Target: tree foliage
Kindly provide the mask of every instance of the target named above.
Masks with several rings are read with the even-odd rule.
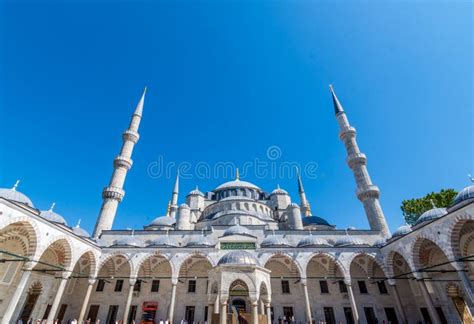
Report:
[[[452,204],[457,193],[454,189],[443,189],[439,192],[433,192],[426,195],[424,197],[411,199],[402,201],[401,209],[403,213],[405,220],[407,224],[411,225],[415,224],[418,219],[424,212],[433,208],[433,205],[439,208],[443,207],[447,207]]]

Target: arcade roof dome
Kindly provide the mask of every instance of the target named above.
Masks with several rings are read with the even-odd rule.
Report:
[[[31,207],[35,207],[34,206],[31,200],[24,194],[16,190],[19,183],[19,181],[18,180],[12,188],[0,188],[0,197],[10,200],[22,203]]]
[[[259,265],[258,261],[254,255],[246,251],[240,250],[236,250],[228,253],[221,257],[219,261],[218,260],[218,265]]]
[[[454,200],[454,204],[457,204],[463,201],[474,198],[474,185],[472,185],[465,188],[458,193]]]

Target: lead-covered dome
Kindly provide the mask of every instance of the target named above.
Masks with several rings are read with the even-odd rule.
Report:
[[[179,244],[176,238],[173,236],[165,235],[167,236],[161,236],[155,239],[149,241],[148,244],[149,247],[179,247]]]
[[[399,237],[403,236],[411,232],[412,232],[412,228],[408,225],[406,225],[408,224],[400,226],[397,230],[393,231],[392,238]]]
[[[318,225],[331,226],[326,220],[320,217],[311,215],[313,216],[307,216],[302,218],[302,220],[303,226]]]
[[[149,226],[162,226],[171,227],[176,223],[176,219],[172,217],[168,216],[162,216],[155,218],[150,224]]]
[[[207,236],[203,235],[199,235],[201,236],[197,236],[193,237],[187,242],[186,247],[214,247],[216,244],[216,242],[215,242]]]
[[[373,247],[380,248],[384,246],[387,242],[388,241],[384,238],[382,238],[376,241],[372,244]]]
[[[45,210],[40,212],[40,216],[52,222],[58,223],[60,224],[67,225],[67,224],[64,218],[59,214],[53,211],[54,207],[55,207],[55,203],[53,203],[50,208],[49,210]]]
[[[288,195],[288,192],[287,191],[283,189],[278,185],[276,189],[271,192],[271,195]]]
[[[73,233],[77,235],[78,236],[82,237],[86,237],[86,238],[90,237],[90,235],[87,231],[80,227],[80,224],[81,220],[79,220],[76,226],[72,228]]]
[[[314,236],[310,233],[309,235],[300,240],[300,241],[297,246],[301,248],[310,247],[330,247],[331,245],[327,240]]]
[[[132,234],[131,236],[126,236],[122,238],[115,240],[114,245],[113,243],[114,246],[131,247],[141,247],[141,241],[138,239]]]
[[[236,265],[234,266],[243,265],[252,265],[254,266],[259,265],[258,261],[254,255],[246,251],[238,250],[227,253],[223,257],[222,256],[218,262],[218,265]]]
[[[261,242],[260,246],[265,248],[270,247],[292,247],[290,244],[283,236],[271,235],[266,238]]]
[[[447,214],[447,212],[446,208],[433,208],[423,213],[418,219],[415,224],[415,225],[419,225],[419,224],[434,220],[435,219],[439,218]]]
[[[31,200],[24,194],[16,190],[18,186],[20,181],[18,180],[12,188],[0,188],[0,197],[27,205],[27,206],[34,207],[34,206]]]
[[[204,194],[200,191],[198,187],[196,185],[196,188],[188,193],[188,196],[203,196],[204,198]]]
[[[222,184],[215,189],[215,191],[226,189],[237,188],[246,188],[251,189],[260,190],[260,188],[253,184],[249,182],[245,181],[241,181],[240,179],[235,179],[237,180],[230,181],[223,184]]]
[[[241,224],[237,224],[230,227],[226,230],[224,231],[223,236],[240,235],[247,235],[247,236],[251,235],[249,231],[246,227],[239,225]]]
[[[360,246],[367,245],[367,243],[358,238],[348,235],[346,235],[342,237],[337,239],[334,244],[335,247],[347,247]]]
[[[454,200],[454,204],[457,204],[463,201],[465,201],[469,199],[474,199],[474,185],[472,185],[465,188],[458,193]]]

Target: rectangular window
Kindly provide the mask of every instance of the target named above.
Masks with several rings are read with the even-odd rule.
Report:
[[[116,283],[114,291],[117,292],[121,292],[123,287],[123,284],[124,280],[117,280]]]
[[[368,324],[377,324],[378,322],[378,321],[375,315],[374,309],[371,307],[364,307],[364,311],[367,323]]]
[[[384,281],[378,281],[377,283],[380,294],[388,294],[388,291]]]
[[[196,291],[196,280],[189,280],[188,283],[188,293],[195,293]]]
[[[443,311],[441,307],[436,307],[436,311],[440,320],[442,324],[446,324],[448,323]]]
[[[344,313],[346,321],[347,324],[355,324],[352,311],[352,308],[348,307],[344,307]]]
[[[186,306],[185,313],[185,319],[187,323],[193,323],[194,321],[195,310],[195,306]]]
[[[347,287],[344,281],[342,280],[340,280],[338,281],[340,293],[347,293]]]
[[[283,314],[284,316],[283,321],[285,322],[289,322],[293,321],[294,318],[293,307],[283,307]]]
[[[118,310],[119,305],[110,305],[106,321],[107,324],[115,324],[117,316]]]
[[[421,308],[420,309],[420,310],[422,314],[423,319],[425,323],[432,323],[431,318],[427,309],[428,308],[423,307]]]
[[[126,323],[130,324],[135,322],[135,320],[137,313],[137,305],[132,305],[130,309],[129,315],[128,318],[128,322]]]
[[[392,324],[399,324],[398,318],[397,318],[395,310],[393,307],[388,307],[384,308],[387,319],[388,322]]]
[[[208,306],[205,306],[204,311],[204,321],[207,322],[208,320]]]
[[[98,313],[100,306],[101,305],[91,305],[89,309],[88,316],[87,314],[87,318],[88,320],[89,318],[91,323],[95,323],[97,318]]]
[[[321,294],[328,294],[329,292],[328,284],[326,280],[321,280],[319,281],[320,285],[320,288]]]
[[[140,292],[141,290],[141,285],[142,281],[141,280],[137,280],[134,285],[134,292]]]
[[[336,324],[336,322],[333,307],[324,307],[324,312],[325,320],[327,324]]]
[[[96,292],[100,292],[104,291],[105,284],[105,280],[101,279],[100,278],[97,282]]]
[[[160,282],[160,280],[154,280],[152,281],[151,292],[159,292]]]
[[[361,294],[368,294],[367,286],[366,285],[365,281],[358,281],[359,290]]]
[[[290,288],[289,281],[287,280],[283,280],[281,281],[282,293],[287,294],[291,293],[290,292]]]

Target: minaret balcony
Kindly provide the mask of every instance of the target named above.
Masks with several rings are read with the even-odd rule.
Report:
[[[125,192],[123,189],[116,187],[105,187],[103,190],[102,194],[102,198],[105,199],[114,199],[119,201],[120,202],[121,202],[125,194]]]
[[[369,185],[356,191],[356,194],[359,200],[363,201],[366,199],[372,198],[374,199],[378,199],[380,195],[380,191],[378,187],[374,185]]]
[[[348,156],[347,159],[348,166],[352,169],[357,165],[365,165],[367,160],[366,155],[363,153],[359,153],[353,153]]]
[[[348,127],[346,127],[341,130],[339,135],[340,139],[344,139],[348,137],[351,138],[356,136],[356,130],[354,127],[350,126]]]
[[[132,159],[129,158],[125,156],[119,155],[114,160],[114,167],[116,168],[123,167],[127,169],[128,171],[132,166],[133,162]]]
[[[133,130],[127,129],[128,130],[124,131],[123,136],[122,134],[123,141],[131,141],[135,144],[138,142],[139,138],[139,134]]]

